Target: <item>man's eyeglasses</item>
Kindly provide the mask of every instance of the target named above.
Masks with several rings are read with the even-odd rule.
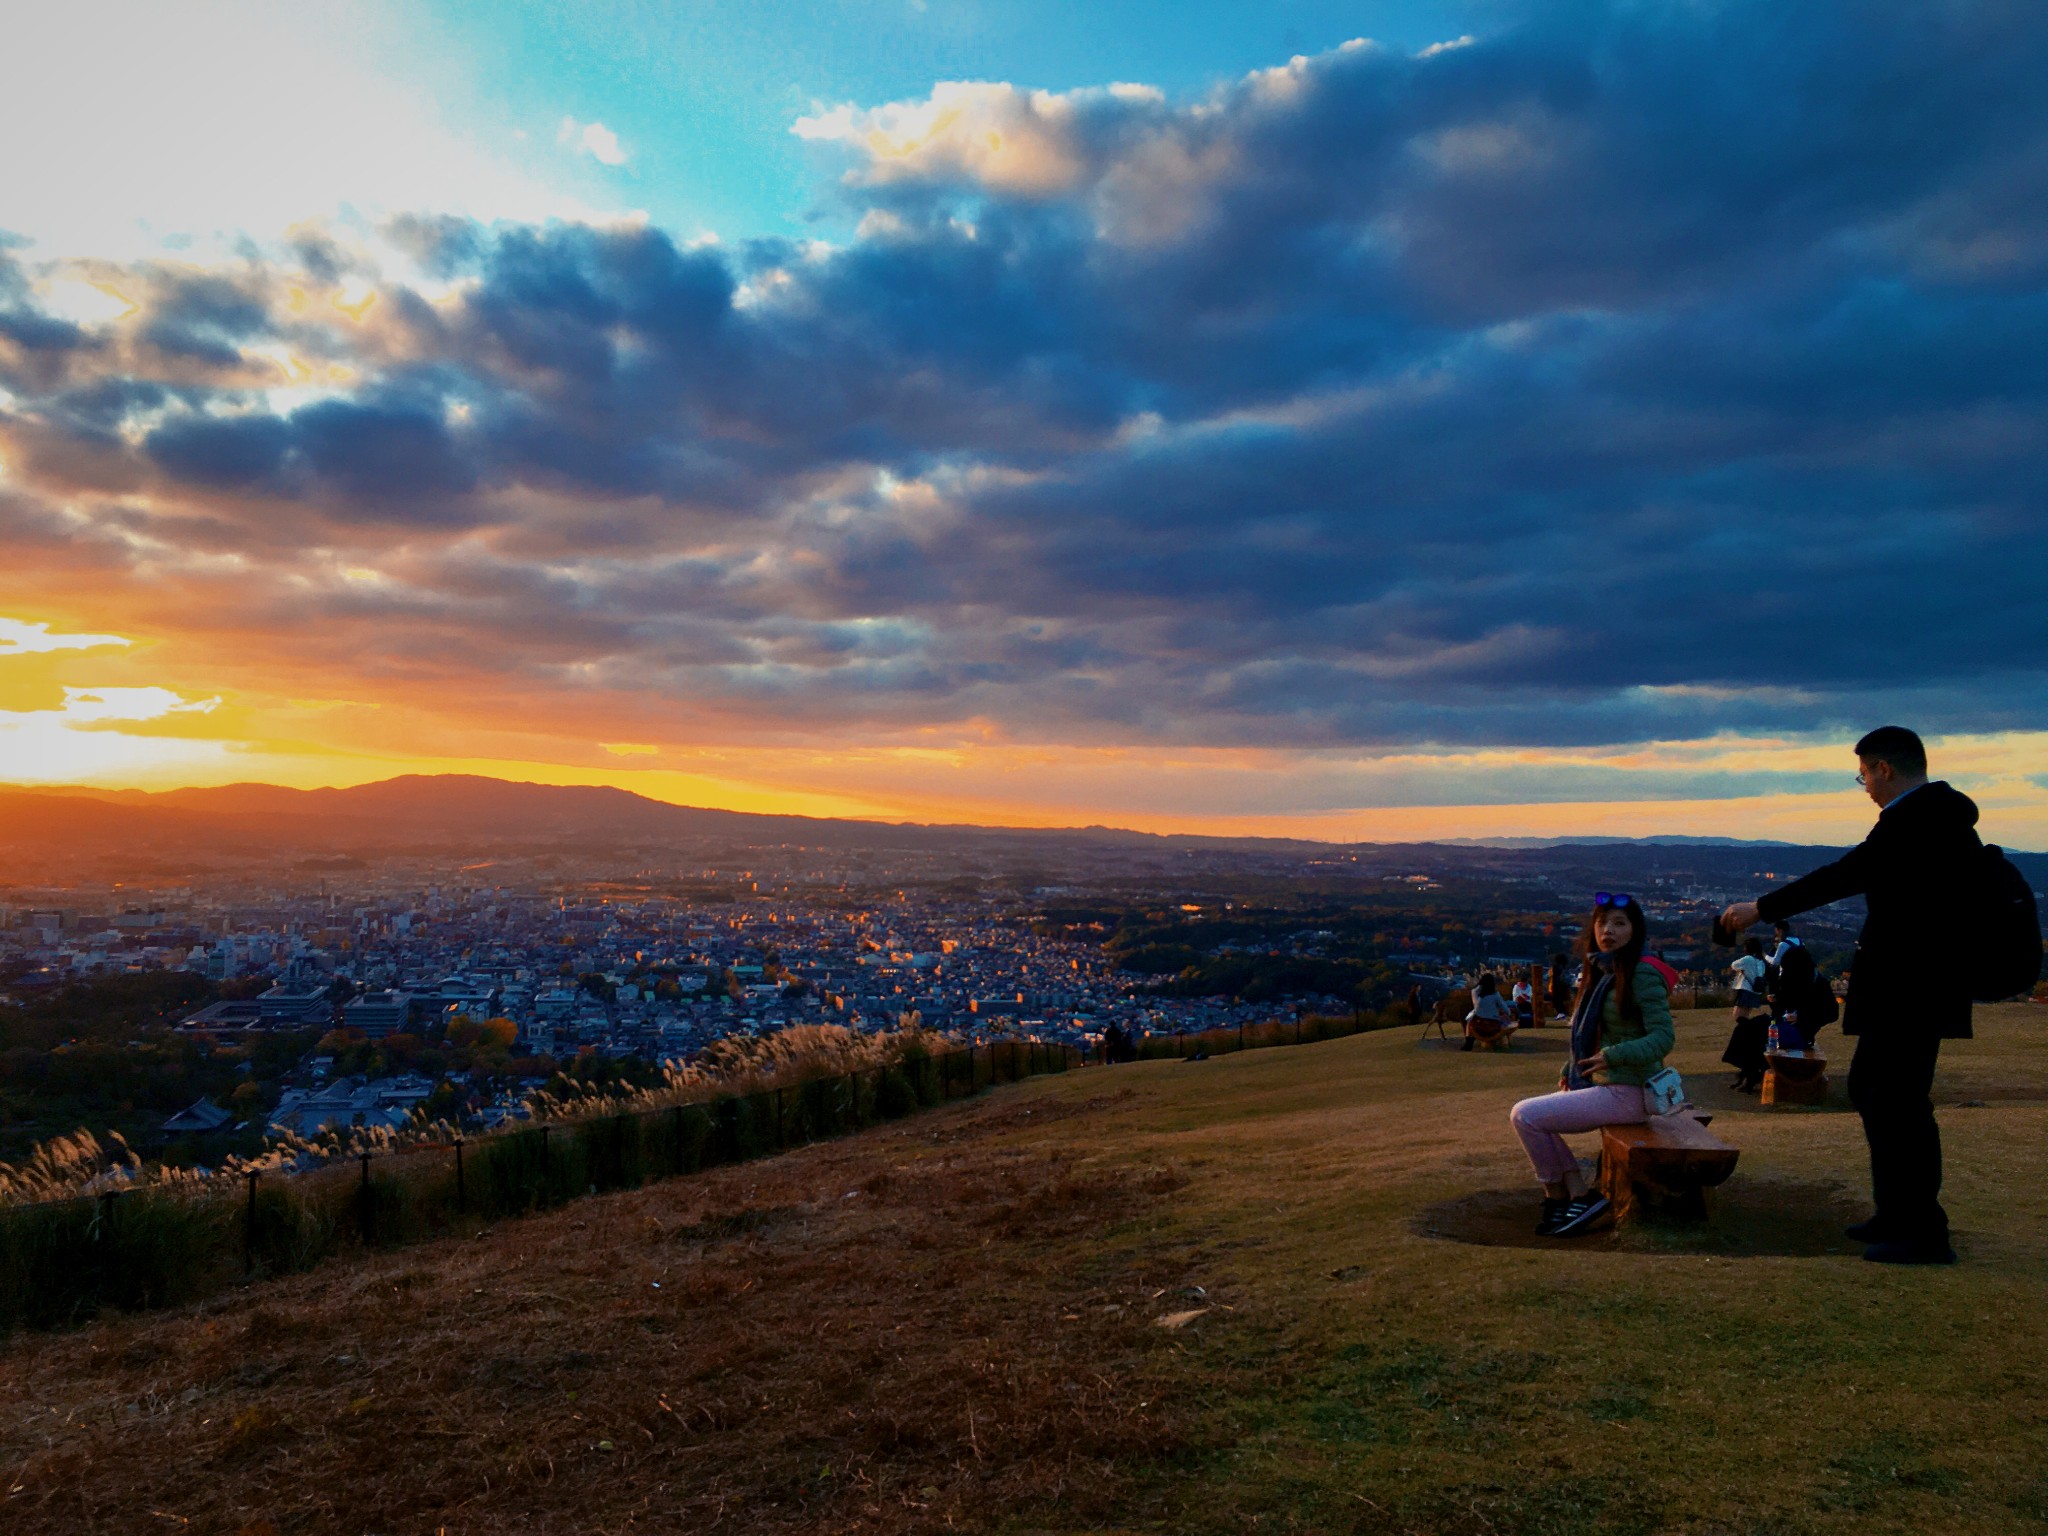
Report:
[[[1634,899],[1631,894],[1623,892],[1611,893],[1603,891],[1595,893],[1594,900],[1596,909],[1611,907],[1624,907],[1633,903]]]

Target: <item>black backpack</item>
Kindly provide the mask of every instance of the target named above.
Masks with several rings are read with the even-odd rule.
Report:
[[[1972,883],[1971,902],[1975,919],[1970,928],[1975,940],[1964,949],[1964,966],[1972,999],[1979,1002],[1994,1002],[2029,992],[2040,977],[2043,958],[2042,936],[2035,897],[2024,876],[1997,845],[1985,845],[1980,856],[1984,862]]]
[[[1783,1008],[1798,1012],[1801,1028],[1810,1036],[1814,1030],[1836,1021],[1839,1016],[1839,1007],[1829,978],[1817,968],[1809,950],[1803,944],[1794,944],[1787,949],[1776,980],[1774,993]]]

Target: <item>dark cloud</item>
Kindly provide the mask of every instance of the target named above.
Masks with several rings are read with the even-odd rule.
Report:
[[[2048,540],[2042,537],[2048,397],[2048,15],[2021,3],[1640,6],[1576,1],[1527,9],[1477,41],[1415,57],[1354,47],[1245,78],[1196,103],[1107,90],[1046,102],[1003,87],[956,87],[920,149],[870,162],[860,115],[806,130],[845,141],[852,177],[830,195],[865,222],[845,246],[685,247],[657,228],[489,226],[422,214],[383,231],[437,286],[429,299],[321,234],[233,273],[148,269],[146,310],[123,328],[79,328],[44,314],[22,269],[0,252],[0,427],[26,442],[46,489],[136,485],[202,519],[209,550],[239,524],[281,575],[276,530],[406,568],[385,587],[294,595],[295,612],[359,620],[401,668],[460,629],[472,664],[801,718],[901,726],[985,716],[1020,732],[1269,745],[1582,744],[1819,729],[1908,714],[1930,731],[2041,725],[2048,698]],[[276,391],[264,347],[347,367],[313,399]],[[285,301],[348,280],[378,286],[368,321]]]
[[[140,341],[169,356],[231,369],[242,361],[241,344],[268,333],[272,322],[263,296],[233,277],[185,273],[159,273],[149,314],[140,331]]]
[[[204,487],[243,489],[276,486],[292,448],[293,433],[287,423],[272,416],[223,419],[183,417],[149,434],[145,448],[158,465],[180,479]]]

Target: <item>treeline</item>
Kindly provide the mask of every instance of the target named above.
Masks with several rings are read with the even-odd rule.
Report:
[[[39,1142],[86,1125],[102,1132],[113,1129],[137,1145],[154,1142],[162,1119],[202,1097],[233,1107],[238,1094],[247,1108],[276,1097],[270,1086],[288,1070],[316,1037],[312,1033],[265,1037],[258,1047],[231,1057],[175,1033],[171,1026],[188,1013],[221,998],[218,986],[190,973],[161,971],[94,978],[63,986],[0,1009],[0,1161],[16,1159]]]
[[[426,1108],[431,1117],[458,1120],[515,1082],[546,1083],[555,1091],[650,1087],[659,1080],[659,1067],[635,1057],[615,1058],[586,1047],[567,1060],[515,1051],[516,1027],[509,1019],[460,1020],[450,1029],[434,1019],[376,1041],[346,1028],[262,1032],[236,1043],[214,1044],[178,1034],[172,1026],[190,1013],[227,996],[252,994],[249,980],[216,983],[186,972],[160,971],[86,979],[0,1009],[0,1162],[17,1161],[36,1145],[84,1126],[100,1136],[112,1131],[170,1164],[216,1164],[229,1154],[251,1155],[259,1148],[290,1073],[311,1053],[333,1057],[332,1075],[374,1078],[413,1072],[438,1085]],[[161,1122],[202,1098],[229,1110],[245,1128],[166,1142]]]

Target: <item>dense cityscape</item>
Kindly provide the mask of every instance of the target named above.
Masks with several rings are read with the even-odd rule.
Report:
[[[1018,1038],[1098,1050],[1105,1037],[1188,1034],[1288,1017],[1386,1011],[1416,993],[1430,1001],[1488,969],[1519,972],[1566,952],[1575,938],[1588,861],[1634,863],[1664,958],[1710,990],[1720,981],[1703,933],[1709,913],[1773,871],[1746,850],[1447,848],[1131,854],[1079,844],[1020,863],[968,852],[755,847],[742,865],[622,870],[619,853],[499,859],[468,870],[450,858],[278,876],[242,869],[174,884],[72,883],[0,892],[0,1128],[8,1155],[82,1124],[178,1159],[205,1159],[274,1139],[440,1119],[481,1129],[525,1116],[528,1097],[552,1081],[642,1084],[724,1040],[825,1023],[871,1034],[917,1027],[965,1043]],[[1822,915],[1811,936],[1839,965],[1850,929]]]

